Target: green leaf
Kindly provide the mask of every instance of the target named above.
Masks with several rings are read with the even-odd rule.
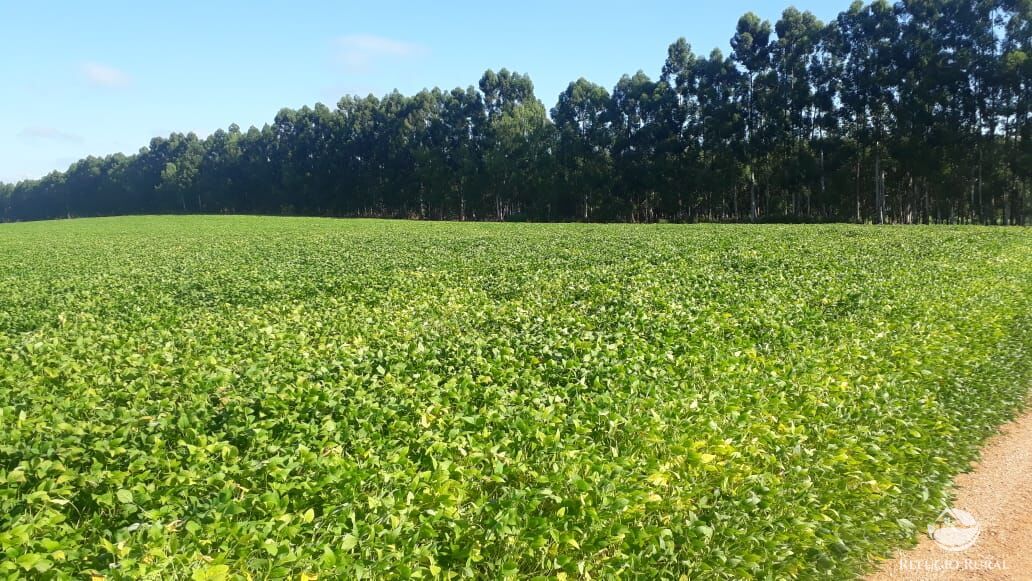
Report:
[[[202,567],[193,571],[192,578],[195,581],[222,581],[228,578],[228,574],[230,569],[228,565],[221,564]]]
[[[43,558],[42,555],[31,553],[26,553],[17,558],[16,563],[23,569],[27,571],[34,568]]]
[[[348,533],[343,538],[341,542],[341,549],[345,551],[349,551],[355,547],[358,543],[358,539],[355,535]]]

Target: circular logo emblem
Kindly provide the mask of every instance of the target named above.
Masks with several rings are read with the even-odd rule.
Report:
[[[940,514],[935,524],[929,526],[929,535],[938,546],[945,551],[954,552],[964,551],[974,545],[978,538],[981,531],[979,523],[969,512],[958,509],[948,508]]]

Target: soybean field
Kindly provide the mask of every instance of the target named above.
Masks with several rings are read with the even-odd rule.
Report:
[[[1032,378],[1032,231],[1017,228],[808,225],[629,225],[450,223],[231,216],[104,218],[0,225],[0,578],[410,578],[847,578],[870,570],[875,560],[907,545],[949,501],[948,482],[976,456],[980,442],[1024,406]]]

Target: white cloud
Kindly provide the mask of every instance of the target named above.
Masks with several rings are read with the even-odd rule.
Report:
[[[94,62],[87,62],[80,65],[80,73],[84,79],[92,85],[104,87],[118,88],[127,86],[131,80],[129,75],[123,71],[114,67]]]
[[[387,60],[402,60],[420,56],[428,52],[426,48],[420,45],[379,36],[366,34],[359,34],[339,37],[334,41],[336,60],[348,70],[354,72],[364,72],[370,70],[375,63]]]
[[[31,126],[23,129],[18,133],[18,137],[22,140],[28,142],[51,141],[70,143],[80,143],[84,140],[81,136],[66,132],[53,127],[43,126]]]

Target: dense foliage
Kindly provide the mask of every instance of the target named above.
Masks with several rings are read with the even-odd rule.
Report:
[[[847,577],[909,538],[942,509],[950,476],[966,466],[981,440],[1020,405],[1032,377],[1032,238],[1026,230],[963,228],[876,229],[859,226],[687,226],[470,224],[244,217],[148,217],[0,225],[0,542],[0,577],[24,574],[205,579],[231,575],[353,577],[602,577],[632,572],[641,578]]]
[[[333,110],[323,105],[281,110],[271,125],[242,131],[236,124],[202,139],[192,134],[155,138],[135,156],[89,157],[39,180],[0,186],[0,216],[7,220],[135,213],[246,213],[553,221],[846,220],[850,221],[1028,223],[1032,216],[1032,2],[1026,0],[878,0],[867,6],[858,1],[827,25],[790,7],[773,26],[750,13],[739,19],[729,55],[696,56],[683,38],[671,45],[657,81],[642,72],[621,78],[611,92],[582,78],[568,86],[549,115],[526,75],[487,71],[477,88],[423,91],[414,96],[344,97]]]

